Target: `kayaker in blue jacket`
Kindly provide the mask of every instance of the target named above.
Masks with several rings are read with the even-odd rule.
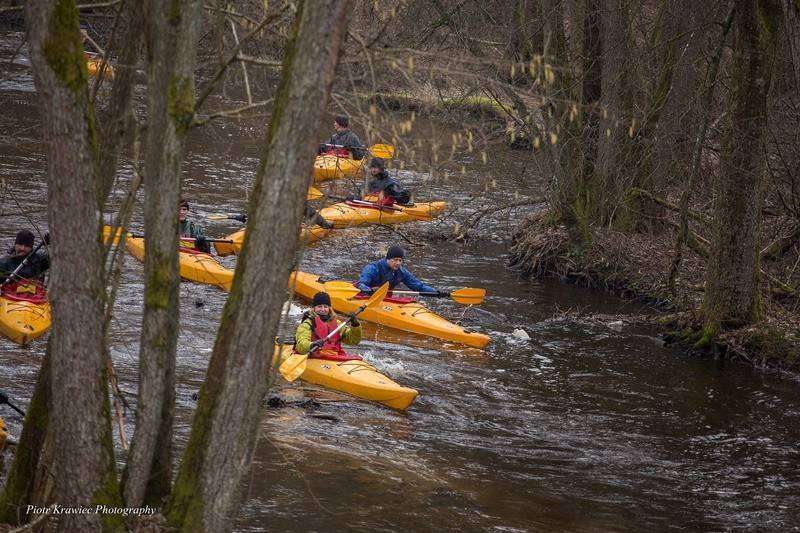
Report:
[[[405,256],[405,252],[401,246],[393,245],[388,250],[385,258],[369,264],[363,268],[357,286],[364,294],[368,294],[388,281],[391,290],[401,283],[413,291],[440,294],[436,289],[422,282],[402,266]]]

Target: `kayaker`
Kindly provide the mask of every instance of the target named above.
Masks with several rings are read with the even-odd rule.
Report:
[[[17,233],[13,247],[9,250],[7,255],[0,260],[0,282],[4,281],[23,261],[32,252],[34,244],[35,238],[34,234],[30,230],[24,229]],[[25,279],[42,280],[45,272],[49,269],[50,264],[49,255],[44,251],[39,251],[31,255],[24,267],[17,273],[16,277]],[[44,237],[45,243],[49,242],[49,234],[46,233]]]
[[[360,160],[365,156],[365,150],[359,138],[353,131],[349,129],[349,117],[345,115],[340,115],[335,117],[333,125],[335,132],[326,143],[321,144],[318,151],[319,155],[333,155]]]
[[[309,357],[334,360],[343,360],[362,359],[357,355],[349,354],[342,348],[342,343],[354,345],[360,343],[362,336],[362,329],[356,317],[349,317],[350,324],[344,327],[327,341],[322,341],[340,324],[331,304],[330,296],[325,292],[319,292],[314,295],[311,310],[304,314],[295,332],[295,352],[302,354],[309,354]]]
[[[380,158],[372,158],[369,167],[369,172],[372,179],[368,182],[367,189],[367,194],[377,196],[376,203],[383,206],[391,206],[396,203],[408,203],[408,194],[400,188],[399,183],[388,174],[385,168],[385,161]]]
[[[369,264],[364,267],[356,286],[365,294],[369,294],[386,282],[390,282],[390,291],[401,283],[413,291],[440,294],[444,295],[448,293],[439,291],[421,281],[402,266],[405,256],[405,250],[397,244],[389,247],[385,258]]]
[[[210,245],[204,236],[202,227],[198,224],[187,218],[190,207],[189,202],[185,199],[181,199],[179,206],[179,212],[178,216],[179,222],[179,233],[180,237],[194,238],[194,248],[201,252],[210,253]]]

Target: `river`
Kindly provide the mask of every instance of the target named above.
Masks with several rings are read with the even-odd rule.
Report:
[[[366,339],[356,351],[399,383],[419,390],[421,396],[403,414],[300,382],[288,384],[279,379],[269,395],[286,401],[284,407],[266,407],[259,444],[246,483],[246,499],[236,524],[237,531],[431,530],[484,531],[798,530],[800,522],[800,396],[796,382],[777,376],[759,374],[745,366],[691,357],[663,345],[654,332],[624,322],[592,321],[591,314],[637,315],[644,306],[593,291],[547,281],[522,280],[506,268],[506,248],[502,241],[514,224],[514,216],[490,222],[494,236],[465,245],[437,241],[409,248],[410,269],[438,287],[481,286],[490,294],[481,308],[465,309],[449,301],[431,304],[441,314],[478,327],[494,339],[485,351],[368,326]],[[0,146],[0,241],[5,248],[17,230],[28,226],[23,211],[37,224],[46,224],[43,150],[36,126],[35,94],[25,58],[6,66],[0,84],[2,139]],[[198,221],[213,212],[242,212],[258,159],[262,131],[222,122],[193,133],[184,167],[184,189]],[[210,286],[181,284],[181,323],[177,367],[177,443],[181,450],[189,433],[197,391],[202,382],[226,294]],[[537,197],[545,183],[540,177],[533,183],[508,170],[516,165],[513,153],[497,153],[484,166],[477,157],[463,156],[466,172],[433,175],[406,169],[399,175],[424,198],[446,197],[461,209],[474,209],[465,202],[493,180],[499,185],[484,195],[492,201],[514,198],[512,190]],[[112,354],[122,388],[135,406],[138,342],[142,310],[142,265],[127,257],[111,332]],[[302,253],[302,270],[349,279],[401,236],[379,228],[346,230]],[[22,348],[0,338],[0,387],[27,405],[47,340]],[[206,222],[206,234],[222,237],[238,228],[235,223]],[[0,35],[0,51],[10,55],[20,35]],[[131,175],[127,163],[113,198],[118,205]],[[22,419],[3,409],[11,433],[19,434]],[[295,300],[287,330],[294,325],[305,303]],[[125,416],[128,438],[132,434],[133,411]],[[141,229],[141,204],[131,226]],[[525,329],[528,341],[513,335],[514,329]],[[422,128],[412,135],[427,136],[431,132]],[[234,257],[222,261],[234,267]]]

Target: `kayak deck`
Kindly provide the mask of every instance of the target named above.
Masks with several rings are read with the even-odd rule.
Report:
[[[226,291],[230,291],[234,275],[234,271],[223,266],[209,254],[198,252],[191,252],[180,249],[179,254],[179,268],[181,278],[191,281],[216,286]],[[126,249],[138,260],[143,262],[145,254],[144,239],[128,236],[125,240]]]
[[[425,305],[418,301],[406,303],[397,303],[384,301],[380,305],[367,309],[359,315],[359,319],[401,330],[459,343],[483,349],[490,341],[490,337],[485,334],[469,331],[429,310]],[[289,287],[305,299],[312,300],[315,293],[324,290],[324,286],[319,280],[319,276],[297,271],[290,276]],[[338,312],[348,314],[356,311],[366,301],[354,298],[348,299],[331,294],[332,307]]]
[[[10,294],[5,293],[0,296],[0,333],[18,344],[25,345],[46,333],[51,325],[51,314],[50,305],[45,296],[36,301],[31,301],[17,298]],[[42,287],[41,292],[45,293]]]
[[[350,177],[356,177],[363,168],[364,160],[356,160],[344,157],[332,155],[322,155],[316,157],[313,172],[314,182],[319,182]]]
[[[243,245],[245,234],[245,229],[241,229],[226,237],[225,240],[232,240],[234,243],[218,242],[214,242],[214,247],[217,254],[224,257],[230,255],[239,254]],[[299,240],[301,245],[309,245],[313,244],[329,235],[331,230],[315,225],[301,230]]]
[[[374,401],[391,408],[404,411],[418,397],[418,391],[398,384],[380,372],[367,362],[359,360],[343,361],[333,361],[322,359],[308,358],[305,370],[300,378],[307,382],[342,392],[364,400]],[[281,350],[281,362],[293,353],[293,345],[282,345]]]
[[[327,220],[334,224],[335,228],[343,228],[367,224],[377,224],[388,225],[414,221],[422,219],[419,215],[413,215],[406,212],[403,206],[393,206],[400,210],[356,205],[348,202],[342,202],[325,207],[320,211],[320,215]],[[446,206],[446,202],[414,203],[413,210],[417,213],[424,213],[433,217],[443,212]]]

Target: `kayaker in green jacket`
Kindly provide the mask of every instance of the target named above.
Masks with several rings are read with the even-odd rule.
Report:
[[[30,279],[39,280],[43,279],[45,272],[50,268],[50,260],[47,252],[39,251],[29,256],[33,249],[35,238],[34,234],[29,230],[25,229],[18,232],[15,239],[14,246],[8,252],[8,254],[0,259],[0,284],[28,257],[27,262],[15,276],[19,279]],[[44,242],[49,242],[49,234],[45,234]]]
[[[329,339],[325,340],[327,336],[337,328],[339,324],[338,318],[331,306],[330,296],[325,292],[319,292],[313,297],[312,309],[304,314],[302,319],[295,332],[295,352],[302,354],[309,354],[309,357],[341,361],[346,360],[361,359],[359,355],[348,354],[342,347],[342,343],[354,345],[360,343],[362,336],[362,329],[356,317],[349,317],[350,324],[344,327]]]
[[[182,199],[179,205],[179,212],[178,216],[179,224],[179,233],[180,237],[194,238],[194,248],[199,251],[206,253],[210,253],[210,245],[204,236],[202,226],[188,219],[187,217],[190,207],[189,203],[186,199]]]
[[[345,115],[340,115],[335,117],[333,126],[335,131],[326,143],[320,144],[318,152],[319,155],[332,155],[351,158],[357,160],[363,159],[366,153],[363,145],[357,135],[349,129],[349,117]]]

